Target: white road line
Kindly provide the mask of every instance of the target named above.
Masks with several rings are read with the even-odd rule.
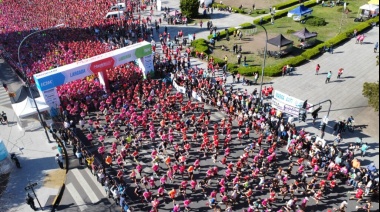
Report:
[[[100,200],[93,191],[91,187],[88,183],[86,179],[83,176],[78,169],[73,169],[72,172],[73,174],[76,178],[81,186],[84,190],[88,196],[90,200],[92,203],[96,203],[100,201]]]
[[[96,180],[96,176],[93,176],[90,170],[89,169],[85,169],[87,173],[89,176],[89,177],[94,184],[97,185],[100,191],[103,195],[105,197],[107,197],[107,195],[103,187],[102,186],[98,186],[99,184],[100,183]]]
[[[78,207],[80,211],[83,211],[88,208],[85,202],[81,196],[75,188],[72,183],[70,183],[66,185],[66,189],[68,190],[72,197],[75,202],[75,203]]]

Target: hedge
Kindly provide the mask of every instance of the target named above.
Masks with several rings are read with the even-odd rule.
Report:
[[[209,51],[209,47],[207,41],[205,39],[201,38],[202,39],[199,39],[192,41],[191,46],[194,47],[192,53],[193,57],[197,51],[198,52],[201,53],[202,52],[206,54],[207,54],[211,53]]]
[[[253,24],[249,23],[245,23],[238,25],[242,28],[240,29],[246,29],[253,28],[254,26]],[[226,33],[225,30],[221,30],[220,33],[219,38],[223,38],[226,37]],[[238,29],[234,28],[236,27],[232,27],[228,29],[229,35],[233,35],[233,32]],[[209,34],[208,39],[210,39],[214,36],[212,35],[210,35]]]
[[[291,7],[290,8],[275,12],[274,17],[276,19],[281,18],[287,16],[287,15],[289,11],[294,9],[298,7],[299,5]],[[316,5],[318,5],[317,4],[316,0],[309,0],[311,1],[304,2],[303,5],[307,7],[312,7]],[[272,14],[268,14],[270,15],[263,16],[262,19],[263,19],[263,23],[261,24],[269,23],[271,20]],[[260,23],[260,19],[256,19],[255,21],[254,19],[254,24],[258,24]]]
[[[229,6],[230,8],[230,6],[218,3],[213,3],[211,6],[214,8],[223,9],[227,9]],[[231,7],[233,12],[238,13],[245,14],[246,12],[242,9],[240,9],[236,7]]]
[[[327,46],[327,47],[331,45],[335,46],[341,44],[346,41],[350,39],[351,34],[353,33],[355,29],[360,33],[368,29],[372,26],[372,23],[379,23],[379,16],[361,23],[330,39],[312,48],[308,49],[300,55],[292,57],[285,61],[281,63],[274,65],[270,66],[266,66],[264,72],[266,76],[277,76],[281,75],[283,66],[288,65],[295,67],[300,65],[306,61],[321,55],[322,53],[321,49]],[[244,76],[252,76],[256,72],[262,73],[262,66],[250,66],[246,67],[242,66],[238,67],[236,64],[228,63],[227,67],[229,71],[235,73],[239,73]],[[202,48],[207,48],[206,52],[208,52],[208,45],[206,39],[197,39],[199,40],[193,41],[192,46],[195,47],[194,51],[198,50],[199,53],[202,45],[206,45]],[[224,60],[217,58],[213,57],[215,62],[220,66],[224,65]],[[235,29],[235,28],[231,28],[228,30]]]
[[[299,0],[291,0],[289,1],[277,4],[272,6],[273,7],[277,10],[285,9],[286,8],[299,4]]]

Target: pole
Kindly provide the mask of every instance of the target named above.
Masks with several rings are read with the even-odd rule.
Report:
[[[41,211],[43,211],[43,209],[41,205],[35,192],[33,188],[33,186],[31,186],[31,189],[40,207]],[[29,184],[30,184],[30,183],[29,182]]]
[[[38,33],[41,33],[57,27],[63,26],[63,24],[60,24],[53,27],[42,30],[36,31],[26,36],[20,43],[18,47],[18,61],[22,72],[23,72],[26,84],[28,88],[29,94],[30,94],[36,108],[41,126],[44,128],[45,134],[47,138],[49,143],[51,142],[47,131],[40,112],[38,108],[38,106],[32,93],[30,86],[30,82],[28,76],[27,78],[26,70],[25,72],[21,62],[20,54],[20,50],[23,43],[26,40],[30,37]]]
[[[262,105],[261,98],[262,100],[262,91],[264,75],[264,72],[266,64],[267,49],[268,39],[268,35],[267,31],[265,27],[261,25],[257,25],[263,28],[265,32],[266,38],[265,48],[264,52],[264,56],[262,68],[261,79],[260,87],[259,98],[259,104]]]

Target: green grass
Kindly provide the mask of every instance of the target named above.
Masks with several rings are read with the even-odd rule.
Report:
[[[291,18],[285,17],[275,20],[275,25],[267,24],[264,25],[268,32],[270,38],[274,37],[281,33],[287,38],[294,41],[294,45],[298,44],[298,38],[292,35],[291,30],[297,31],[306,27],[309,31],[318,33],[317,44],[322,43],[335,37],[338,35],[340,26],[342,25],[340,32],[343,33],[347,30],[352,30],[361,23],[354,22],[354,18],[356,18],[360,6],[367,3],[367,0],[347,0],[350,13],[346,15],[342,15],[342,10],[343,6],[336,6],[332,8],[326,7],[322,7],[319,5],[312,7],[313,11],[312,16],[323,18],[327,21],[327,26],[320,27],[310,26],[306,24],[301,24],[300,22],[296,22]],[[258,56],[257,51],[264,46],[259,46],[249,43],[244,45],[243,46],[243,52],[247,51],[251,52],[242,55],[247,57],[248,64],[250,67],[255,66],[261,66],[264,57]],[[271,58],[267,58],[267,67],[275,67],[283,63],[288,63],[290,58],[295,57],[294,59],[298,60],[298,56],[305,51],[297,48],[294,48],[292,55],[279,59]],[[218,47],[211,55],[217,58],[223,58],[226,54],[229,59],[229,63],[233,63],[236,64],[237,60],[236,56],[230,52],[221,51]],[[224,45],[232,49],[232,43],[236,41],[227,42],[225,39],[221,41],[217,42],[217,46]],[[259,33],[254,36],[263,36],[263,31],[259,29]],[[342,36],[341,34],[337,37]]]
[[[338,34],[342,19],[342,12],[338,12],[339,8],[342,8],[342,6],[336,6],[332,8],[326,7],[322,7],[319,5],[312,7],[313,11],[312,16],[318,17],[325,18],[327,25],[323,27],[316,27],[303,24],[294,21],[290,18],[286,17],[275,20],[275,25],[267,24],[265,26],[269,34],[274,35],[282,34],[286,35],[286,31],[289,29],[292,29],[296,31],[300,30],[306,27],[309,31],[318,33],[318,40],[324,41],[336,36]],[[353,21],[357,14],[359,7],[367,2],[367,0],[349,0],[348,3],[349,3],[348,8],[352,11],[347,15],[343,15],[343,19],[341,31],[344,31],[358,24]],[[286,38],[296,41],[298,39],[291,35]]]
[[[295,31],[299,31],[305,27],[312,32],[317,32],[318,34],[317,38],[319,42],[323,42],[334,37],[338,34],[342,19],[342,12],[337,11],[343,6],[336,6],[332,8],[326,7],[322,7],[319,5],[312,7],[313,11],[312,16],[325,18],[327,25],[323,27],[318,27],[311,26],[297,22],[293,21],[292,18],[285,17],[275,20],[275,25],[269,24],[265,24],[266,30],[267,28],[269,38],[275,37],[279,34],[283,34],[287,38],[294,41],[295,45],[299,43],[297,38],[291,34],[287,34],[287,30],[291,29]],[[353,27],[359,23],[353,21],[357,14],[359,7],[367,2],[367,0],[347,0],[348,4],[348,8],[352,11],[347,15],[343,15],[343,19],[341,31],[342,32]],[[251,49],[252,54],[245,55],[248,61],[255,61],[247,63],[250,65],[258,65],[262,63],[262,57],[257,56],[257,49]],[[286,60],[289,58],[274,59],[273,58],[267,58],[267,65],[273,65]],[[213,53],[216,57],[220,57],[224,56],[225,52],[220,52],[217,50]],[[217,43],[218,46],[223,44],[227,46],[231,46],[229,42],[223,40]],[[231,55],[227,55],[232,59],[231,62],[236,60],[237,62],[236,56]],[[263,33],[261,29],[258,33]]]

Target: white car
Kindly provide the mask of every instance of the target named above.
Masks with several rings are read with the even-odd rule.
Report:
[[[118,3],[110,7],[110,10],[113,11],[126,11],[126,7],[125,3]]]

